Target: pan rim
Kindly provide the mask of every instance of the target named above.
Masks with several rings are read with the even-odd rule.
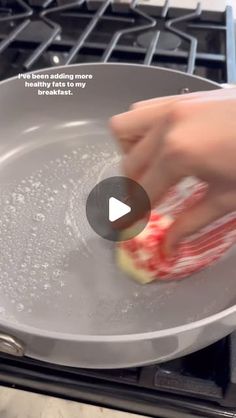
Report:
[[[210,325],[219,320],[223,319],[236,312],[236,304],[229,308],[207,317],[187,324],[179,325],[178,326],[161,330],[130,334],[112,335],[96,335],[76,334],[53,331],[52,330],[48,331],[44,329],[22,324],[19,322],[13,323],[0,317],[0,325],[8,329],[10,332],[17,333],[21,332],[31,336],[40,336],[49,339],[65,341],[104,343],[102,342],[116,342],[125,343],[134,341],[149,340],[168,337],[176,335],[185,332],[196,330],[206,325]],[[74,68],[77,67],[99,67],[103,66],[118,67],[128,67],[144,69],[156,70],[161,72],[179,74],[188,78],[194,78],[210,84],[221,89],[222,87],[219,83],[194,75],[185,73],[178,70],[168,69],[161,67],[138,64],[122,63],[102,63],[92,62],[90,63],[84,63],[67,65],[63,65],[56,67],[46,67],[42,69],[27,72],[28,74],[33,73],[43,73],[43,72]],[[0,82],[0,86],[12,81],[19,80],[18,76],[14,76],[1,81]]]
[[[27,335],[37,337],[41,337],[52,340],[65,341],[100,343],[106,342],[110,343],[114,342],[127,343],[135,341],[145,341],[158,339],[168,337],[168,338],[174,336],[191,331],[195,331],[200,328],[210,325],[236,312],[236,305],[233,306],[215,314],[197,321],[192,322],[174,327],[161,330],[130,334],[110,335],[97,334],[99,335],[80,334],[60,332],[38,328],[28,325],[21,324],[17,322],[13,324],[4,319],[0,319],[0,326],[4,326],[7,330],[12,331],[17,333],[21,332]]]
[[[78,67],[93,67],[97,66],[118,67],[133,67],[135,68],[157,70],[165,73],[167,72],[176,74],[176,73],[191,79],[192,78],[200,80],[204,82],[212,85],[219,88],[223,88],[219,83],[203,78],[203,77],[183,72],[179,70],[175,70],[158,66],[130,63],[114,63],[90,62],[88,63],[78,63],[66,65],[62,65],[54,67],[45,67],[41,69],[23,72],[25,73],[23,74],[41,73],[49,71],[65,69],[73,68]],[[17,75],[5,79],[0,81],[0,86],[11,81],[20,80]]]

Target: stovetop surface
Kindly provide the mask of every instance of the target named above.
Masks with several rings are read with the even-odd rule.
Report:
[[[130,4],[107,0],[103,1],[35,0],[0,0],[0,79],[5,79],[21,72],[59,65],[87,62],[126,62],[170,68],[202,76],[220,83],[236,82],[236,68],[233,13],[229,6],[222,12],[212,12],[202,11],[200,1],[195,10],[171,7],[169,1],[164,2],[163,7],[142,5],[134,1]],[[0,383],[11,386],[116,408],[124,409],[151,416],[191,418],[196,416],[213,417],[236,417],[236,333],[205,349],[185,357],[160,365],[120,370],[86,370],[53,365],[26,358],[16,358],[5,355],[0,355]]]
[[[12,76],[24,71],[65,64],[87,62],[126,62],[158,66],[175,69],[205,77],[223,83],[236,81],[234,25],[232,8],[228,6],[223,12],[213,12],[202,10],[200,1],[195,10],[171,7],[172,2],[163,0],[163,6],[140,5],[138,1],[124,2],[108,0],[104,1],[34,0],[0,0],[0,79]]]

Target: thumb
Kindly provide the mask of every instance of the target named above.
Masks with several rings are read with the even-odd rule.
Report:
[[[184,211],[178,216],[168,232],[164,245],[164,251],[167,256],[171,256],[175,252],[180,241],[189,236],[197,232],[204,227],[230,212],[229,208],[225,205],[219,204],[220,199],[219,193],[211,193],[209,190],[195,205]]]

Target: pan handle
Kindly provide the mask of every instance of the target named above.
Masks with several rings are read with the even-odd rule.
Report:
[[[15,356],[20,357],[22,357],[23,356],[25,351],[23,345],[15,338],[5,334],[1,333],[0,334],[0,352],[1,352]]]

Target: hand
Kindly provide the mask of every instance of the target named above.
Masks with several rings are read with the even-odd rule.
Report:
[[[154,99],[137,103],[127,112],[113,117],[110,122],[110,126],[124,153],[123,164],[125,175],[139,182],[148,194],[153,208],[158,204],[170,188],[184,178],[193,175],[208,184],[208,190],[204,197],[193,207],[178,217],[170,229],[166,242],[166,250],[170,255],[182,239],[196,232],[203,227],[226,214],[236,210],[236,88],[224,89]]]

